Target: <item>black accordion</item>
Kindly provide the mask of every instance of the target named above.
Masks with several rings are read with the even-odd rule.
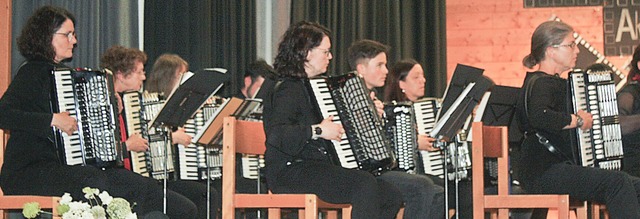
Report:
[[[391,150],[389,141],[386,137],[381,119],[377,113],[372,100],[365,86],[364,80],[354,72],[340,76],[325,78],[316,78],[310,80],[311,87],[323,117],[326,118],[333,115],[334,122],[341,123],[346,132],[346,136],[340,141],[332,141],[336,155],[342,167],[350,169],[359,169],[371,172],[375,175],[392,168],[395,166],[395,156]]]
[[[169,173],[174,173],[173,151],[168,140],[167,132],[159,128],[153,127],[149,127],[148,124],[159,112],[164,104],[164,101],[160,95],[156,93],[146,93],[141,94],[137,91],[129,92],[123,94],[123,119],[125,120],[127,137],[135,133],[140,133],[142,137],[148,140],[149,146],[149,150],[144,152],[138,152],[130,151],[130,158],[132,171],[147,177],[151,177],[155,179],[165,179],[165,170]],[[167,177],[172,178],[170,174]]]
[[[415,114],[411,102],[394,102],[390,103],[386,103],[384,107],[385,115],[385,125],[384,125],[387,135],[397,159],[397,168],[405,172],[414,173],[416,165],[418,142],[417,137],[417,130],[415,124]]]
[[[574,70],[569,73],[568,88],[572,100],[569,107],[570,113],[575,113],[580,110],[593,114],[593,127],[589,130],[584,131],[576,127],[572,141],[575,142],[574,153],[579,164],[583,166],[614,170],[620,170],[622,166],[623,149],[621,128],[620,129],[617,99],[613,74],[609,71],[594,71],[584,72],[580,70]]]
[[[117,102],[113,86],[113,75],[109,70],[67,69],[53,69],[52,74],[52,80],[51,105],[53,113],[67,112],[78,121],[78,131],[70,135],[54,128],[54,140],[62,162],[67,165],[90,165],[98,167],[110,167],[122,165],[120,134],[118,123],[118,117]]]

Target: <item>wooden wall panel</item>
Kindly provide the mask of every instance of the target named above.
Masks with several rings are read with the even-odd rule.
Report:
[[[0,0],[0,21],[0,97],[2,96],[10,83],[11,75],[10,71],[11,67],[11,4],[11,0]],[[8,137],[2,129],[0,129],[0,150],[0,169],[2,166],[2,162],[4,159],[4,147],[6,144],[6,140]],[[2,191],[0,189],[0,195],[2,195]]]
[[[0,18],[0,97],[7,88],[10,82],[11,75],[10,71],[11,67],[11,17],[11,0],[0,0]]]
[[[527,69],[522,66],[521,61],[530,50],[530,37],[537,26],[554,15],[573,26],[576,31],[599,51],[603,53],[602,7],[568,7],[524,9],[522,1],[503,0],[470,1],[466,0],[447,0],[446,4],[447,24],[447,69],[449,79],[457,63],[470,65],[485,69],[485,74],[500,85],[521,86],[524,75]],[[630,57],[606,57],[618,67],[622,69],[624,63]]]

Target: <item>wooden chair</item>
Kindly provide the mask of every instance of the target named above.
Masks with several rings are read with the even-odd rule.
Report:
[[[569,216],[569,195],[547,194],[540,195],[536,194],[527,194],[521,195],[509,194],[510,179],[509,176],[508,141],[508,133],[506,127],[491,126],[485,126],[480,122],[474,122],[472,128],[473,141],[472,154],[472,170],[473,184],[473,204],[474,218],[484,218],[485,211],[489,211],[492,218],[498,218],[505,219],[509,218],[509,209],[522,208],[547,208],[557,210],[559,219],[567,219]],[[498,158],[498,195],[488,195],[484,193],[484,158]]]
[[[285,208],[295,208],[304,209],[299,216],[309,219],[316,219],[318,216],[318,209],[322,209],[341,210],[343,218],[351,219],[351,205],[347,204],[334,204],[323,201],[314,194],[239,194],[235,193],[235,170],[236,172],[235,159],[236,153],[263,155],[266,149],[265,144],[266,139],[262,122],[236,120],[233,116],[224,118],[223,137],[223,190],[222,217],[225,219],[235,219],[235,208],[268,208],[269,218],[280,218],[280,209]],[[338,214],[332,213],[330,217]]]
[[[7,217],[8,210],[21,210],[24,204],[30,202],[39,202],[41,209],[51,209],[54,215],[56,215],[57,211],[56,207],[60,198],[59,197],[39,196],[17,195],[5,195],[0,188],[0,219],[8,218]],[[0,129],[0,166],[1,168],[4,158],[4,151],[6,144],[6,139],[8,139],[8,134],[4,133],[4,131]]]

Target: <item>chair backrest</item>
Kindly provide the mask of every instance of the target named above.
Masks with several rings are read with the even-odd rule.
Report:
[[[9,136],[3,129],[0,129],[0,169],[2,168],[4,160],[4,151],[6,146],[7,140]],[[1,188],[0,189],[0,197],[4,195],[4,194]]]
[[[484,158],[497,158],[498,162],[498,195],[509,195],[509,181],[508,134],[508,129],[504,126],[486,126],[481,122],[474,122],[472,126],[473,137],[472,170],[473,178],[478,180],[473,180],[473,184],[474,198],[476,194],[482,196],[484,195]]]
[[[231,149],[236,153],[259,155],[263,155],[266,149],[265,143],[266,139],[262,122],[237,120],[235,117],[226,117],[224,120],[223,145],[226,147],[227,143],[236,147],[228,149]]]

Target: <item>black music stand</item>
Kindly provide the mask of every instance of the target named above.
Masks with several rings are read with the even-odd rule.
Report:
[[[454,75],[443,100],[443,108],[438,112],[437,121],[438,121],[429,135],[436,139],[435,145],[443,150],[445,159],[443,160],[445,185],[444,183],[445,194],[448,194],[448,175],[446,159],[448,158],[448,151],[446,142],[450,142],[456,140],[456,136],[467,120],[475,107],[481,100],[487,90],[495,84],[490,79],[482,75],[484,70],[469,66],[458,64],[454,73]],[[459,182],[458,175],[454,173],[456,197],[460,197],[458,193]],[[445,195],[445,208],[446,216],[448,219],[448,195]],[[457,159],[454,159],[454,171],[458,168]],[[457,141],[454,150],[454,155],[458,157],[457,146]],[[458,209],[458,198],[457,199],[455,209]],[[442,116],[439,112],[445,112]]]
[[[456,99],[463,91],[468,84],[475,81],[483,75],[484,69],[474,67],[461,64],[457,64],[453,74],[450,82],[446,89],[443,99],[442,106],[439,112],[446,112],[449,109]],[[436,120],[439,120],[441,115],[439,113],[436,116]]]
[[[520,129],[516,115],[516,108],[521,96],[521,88],[505,86],[494,86],[491,90],[491,94],[484,112],[482,116],[482,121],[484,125],[495,126],[507,126],[509,129],[509,142],[518,142],[523,138],[523,134]]]
[[[219,90],[228,78],[224,73],[216,70],[202,70],[193,75],[172,92],[158,114],[150,122],[151,126],[161,127],[169,133],[184,125],[189,118],[193,117],[197,110],[201,108],[207,100]],[[164,199],[163,208],[165,214],[167,202],[166,198],[167,186],[167,170],[165,167],[164,174]],[[167,151],[170,147],[165,147],[165,162],[164,166],[167,167]],[[172,142],[170,136],[168,142]]]

